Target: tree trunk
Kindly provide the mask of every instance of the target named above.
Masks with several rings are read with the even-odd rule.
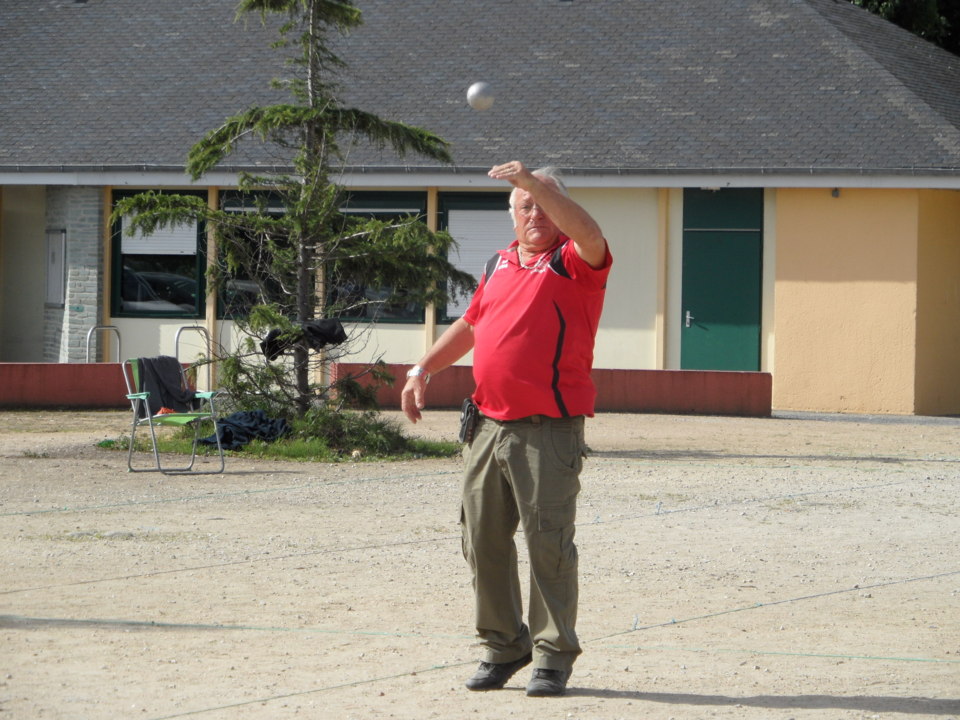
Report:
[[[314,318],[316,282],[317,272],[322,276],[323,269],[314,270],[315,251],[312,246],[315,240],[302,232],[311,225],[304,219],[300,222],[301,234],[298,238],[297,299],[297,320],[300,325]],[[320,66],[317,49],[321,25],[319,2],[311,1],[309,11],[309,28],[310,42],[308,47],[307,80],[308,101],[311,107],[316,107],[317,103]],[[302,416],[309,408],[312,400],[309,346],[305,339],[297,346],[294,353],[298,411]],[[319,174],[323,166],[322,143],[318,142],[320,129],[312,123],[307,126],[305,140],[307,165]],[[307,184],[316,188],[318,179],[304,174],[302,198],[312,191]]]

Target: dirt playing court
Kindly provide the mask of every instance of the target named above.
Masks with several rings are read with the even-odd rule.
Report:
[[[126,412],[5,412],[0,421],[0,720],[160,718],[238,719],[545,718],[960,718],[960,419],[778,417],[763,419],[608,414],[587,422],[592,455],[585,467],[578,519],[581,583],[579,631],[584,649],[564,698],[527,698],[522,691],[530,672],[523,669],[503,691],[473,694],[462,687],[480,657],[472,639],[472,599],[457,528],[460,460],[302,464],[229,458],[225,475],[174,477],[127,474],[125,454],[97,448],[96,441],[126,432]],[[433,411],[414,432],[453,440],[457,414]]]

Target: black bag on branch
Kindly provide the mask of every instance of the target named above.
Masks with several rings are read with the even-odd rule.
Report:
[[[346,341],[347,336],[341,322],[336,319],[323,319],[314,321],[308,321],[302,324],[293,337],[281,338],[282,331],[278,329],[272,329],[260,344],[261,349],[268,361],[272,362],[291,346],[305,338],[308,346],[317,352],[328,345],[336,346]]]

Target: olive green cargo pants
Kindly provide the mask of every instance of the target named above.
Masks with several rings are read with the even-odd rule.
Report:
[[[476,605],[476,627],[479,641],[486,649],[485,661],[497,663],[515,661],[534,649],[534,667],[569,671],[581,650],[575,631],[578,595],[578,557],[574,539],[577,495],[580,489],[579,477],[585,449],[582,417],[557,419],[537,415],[523,420],[501,422],[482,417],[466,454],[461,519],[464,556],[472,570]],[[514,536],[519,525],[524,531],[530,562],[529,625],[523,623],[523,609]]]

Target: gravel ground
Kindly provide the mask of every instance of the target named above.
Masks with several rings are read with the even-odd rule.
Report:
[[[603,414],[587,423],[592,455],[584,470],[578,531],[581,571],[580,635],[585,648],[563,699],[526,698],[526,669],[498,693],[471,693],[462,687],[480,655],[472,640],[470,582],[459,543],[459,459],[318,464],[229,459],[225,475],[171,477],[127,474],[124,454],[98,448],[96,442],[126,432],[127,413],[6,412],[0,420],[0,718],[201,718],[583,718],[960,718],[960,420],[790,415],[768,419]],[[430,412],[411,432],[453,440],[457,413]]]

